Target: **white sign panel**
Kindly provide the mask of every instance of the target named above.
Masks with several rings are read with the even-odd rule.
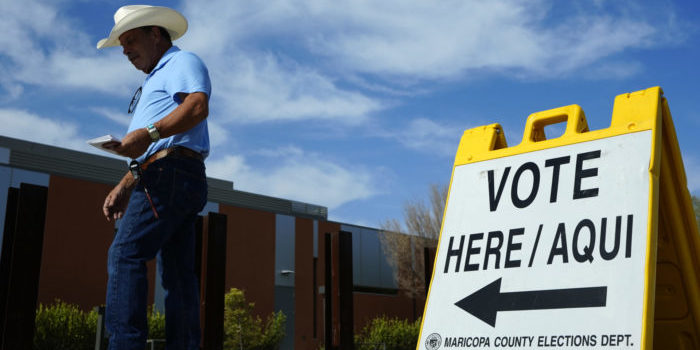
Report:
[[[639,349],[642,343],[650,179],[651,130],[458,166],[454,170],[427,308],[418,347],[426,350],[483,348],[494,349]]]

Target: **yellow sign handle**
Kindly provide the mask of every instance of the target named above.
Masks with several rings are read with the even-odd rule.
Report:
[[[523,139],[523,143],[537,142],[546,140],[544,129],[546,126],[566,122],[566,128],[563,136],[570,136],[588,131],[588,127],[584,112],[579,105],[570,105],[567,106],[531,114],[527,120]]]

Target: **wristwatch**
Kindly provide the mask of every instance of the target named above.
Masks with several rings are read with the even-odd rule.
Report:
[[[160,139],[160,135],[158,129],[153,125],[155,124],[150,124],[146,126],[146,128],[148,133],[151,138],[152,142],[156,142]]]

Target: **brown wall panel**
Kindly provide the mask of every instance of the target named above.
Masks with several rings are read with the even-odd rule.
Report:
[[[114,234],[114,222],[107,222],[101,211],[105,196],[113,187],[109,185],[51,175],[49,183],[49,187],[41,272],[39,286],[38,302],[46,304],[53,303],[56,298],[79,306],[86,311],[105,303],[107,276],[107,253]],[[155,274],[155,259],[147,264],[149,287],[149,304],[153,302]]]
[[[274,311],[275,214],[256,210],[224,205],[220,205],[220,213],[227,215],[226,286],[227,290],[234,287],[245,291],[246,300],[255,303],[255,313],[264,319]]]
[[[295,340],[294,344],[296,349],[313,349],[317,347],[313,334],[313,302],[315,290],[313,283],[313,220],[307,219],[297,218],[295,228]]]
[[[102,205],[105,197],[112,187],[104,184],[99,184],[52,175],[49,184],[42,264],[40,275],[38,301],[45,304],[52,303],[57,298],[75,304],[86,310],[98,305],[104,304],[107,278],[107,253],[114,231],[114,223],[107,222],[101,212]]]

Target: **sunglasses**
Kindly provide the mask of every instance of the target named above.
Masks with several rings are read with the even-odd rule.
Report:
[[[134,95],[131,100],[128,110],[128,114],[132,114],[135,110],[141,96],[142,88],[143,87],[139,87],[136,91]]]

